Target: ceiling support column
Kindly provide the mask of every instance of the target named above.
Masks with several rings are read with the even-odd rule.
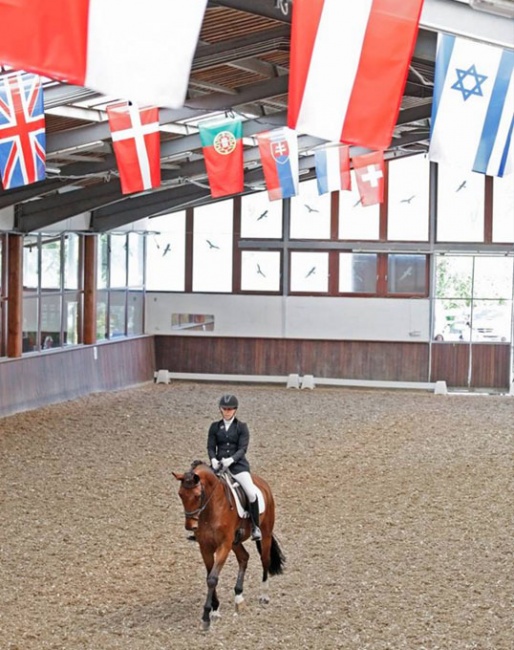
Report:
[[[8,303],[7,326],[7,357],[22,357],[22,327],[23,285],[22,281],[23,263],[23,235],[10,234],[7,236],[8,262],[8,295],[7,299]]]
[[[98,235],[90,236],[84,236],[84,282],[83,343],[91,345],[96,343],[96,281]]]

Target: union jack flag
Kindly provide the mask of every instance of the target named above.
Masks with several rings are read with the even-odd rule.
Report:
[[[43,92],[39,75],[18,72],[0,78],[0,171],[4,190],[33,183],[45,179],[45,125]]]

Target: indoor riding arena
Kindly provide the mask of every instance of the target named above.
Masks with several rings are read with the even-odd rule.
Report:
[[[513,551],[514,411],[512,397],[497,395],[469,395],[317,387],[313,390],[287,389],[283,386],[174,381],[169,384],[144,383],[118,392],[102,392],[0,419],[0,475],[2,502],[0,537],[0,647],[4,650],[279,650],[511,650],[514,646],[514,558]],[[206,594],[205,571],[196,541],[189,541],[173,471],[183,473],[194,459],[205,459],[208,423],[218,418],[217,399],[228,390],[239,397],[238,417],[250,426],[251,440],[248,456],[253,470],[270,482],[277,509],[275,535],[287,560],[284,574],[269,579],[270,604],[259,605],[261,568],[254,542],[245,542],[251,557],[245,583],[245,604],[235,616],[233,591],[238,567],[232,555],[221,573],[218,589],[221,619],[202,632],[201,615]]]

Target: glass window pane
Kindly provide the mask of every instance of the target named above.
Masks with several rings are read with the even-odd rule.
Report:
[[[427,291],[426,270],[427,259],[425,255],[416,255],[390,254],[388,257],[388,293],[413,293],[425,295]]]
[[[68,292],[64,294],[64,338],[63,345],[75,345],[79,343],[79,319],[82,296],[82,294],[78,292]]]
[[[270,252],[260,251],[243,251],[241,263],[241,289],[245,291],[259,291],[264,292],[280,290],[280,268],[281,254],[277,251]]]
[[[430,166],[428,158],[424,155],[417,155],[394,160],[389,163],[388,198],[388,240],[405,241],[428,241],[429,233],[429,176]]]
[[[342,240],[372,240],[374,241],[379,239],[379,212],[380,208],[377,204],[370,206],[362,207],[361,201],[354,172],[352,170],[351,175],[352,191],[341,191],[339,194],[339,228],[338,237]]]
[[[329,257],[328,253],[296,252],[291,253],[291,292],[298,292],[319,293],[328,291],[328,265]]]
[[[469,305],[471,301],[473,265],[473,258],[470,256],[437,256],[435,260],[436,268],[436,282],[435,295],[439,298],[445,298],[450,300],[448,307],[453,299],[460,300],[465,299]]]
[[[39,349],[38,322],[38,312],[39,298],[24,291],[23,304],[23,323],[22,346],[22,352],[30,352]]]
[[[160,217],[152,218],[151,223],[152,232],[147,235],[146,242],[147,253],[146,258],[146,289],[152,291],[185,291],[185,239],[186,217],[185,210]]]
[[[339,258],[339,293],[367,293],[376,294],[377,272],[377,254],[340,253]]]
[[[125,321],[126,303],[126,291],[110,291],[109,314],[109,338],[126,335]]]
[[[128,233],[128,286],[133,287],[142,287],[143,285],[144,244],[144,235],[137,233]]]
[[[502,178],[498,177],[494,178],[493,193],[493,226],[492,241],[500,243],[506,242],[510,243],[514,242],[514,173]]]
[[[473,284],[473,298],[485,298],[508,299],[512,298],[513,284],[513,266],[514,260],[510,257],[475,257],[475,262]]]
[[[79,285],[78,283],[79,275],[79,250],[80,240],[78,235],[71,233],[66,235],[64,242],[64,285],[66,289],[77,289]]]
[[[110,235],[110,287],[126,287],[127,281],[127,235]]]
[[[36,291],[38,287],[39,271],[38,273],[39,263],[39,255],[38,238],[29,236],[24,238],[23,257],[23,288]]]
[[[291,203],[290,236],[293,239],[330,239],[330,194],[318,195],[317,182],[315,179],[300,183],[299,188],[299,195],[290,199]]]
[[[61,238],[55,240],[47,242],[43,241],[41,247],[41,289],[61,289]]]
[[[193,265],[193,292],[231,292],[232,288],[233,234],[233,200],[228,200],[194,209]]]
[[[128,294],[127,335],[138,335],[143,334],[144,296],[143,291],[129,291]]]
[[[507,342],[511,342],[512,326],[511,322],[512,306],[512,299],[504,300],[499,299],[497,300],[488,300],[474,301],[473,305],[471,323],[472,321],[472,335],[474,340],[481,342],[488,342],[492,343]]]
[[[62,345],[61,336],[61,294],[57,293],[46,293],[41,296],[41,345],[42,349],[48,349]]]
[[[264,239],[273,238],[278,239],[282,237],[282,212],[283,202],[279,200],[275,201],[269,201],[267,192],[258,192],[254,194],[243,196],[241,200],[241,238],[248,238]]]
[[[109,239],[107,234],[103,233],[98,236],[97,243],[98,248],[97,253],[97,288],[106,288],[108,285],[108,275],[109,245]]]
[[[438,165],[437,234],[437,240],[445,242],[482,242],[484,238],[484,197],[485,179],[484,175],[444,165]]]
[[[96,332],[97,340],[106,340],[108,335],[107,328],[108,299],[108,292],[104,290],[100,291],[97,291],[96,316]]]

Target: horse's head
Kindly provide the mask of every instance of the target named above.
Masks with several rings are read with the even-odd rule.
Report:
[[[178,474],[172,471],[173,476],[180,482],[180,487],[178,493],[182,501],[184,507],[185,521],[185,528],[188,530],[196,530],[198,527],[198,519],[201,512],[204,500],[204,491],[200,476],[192,470],[182,474]]]

